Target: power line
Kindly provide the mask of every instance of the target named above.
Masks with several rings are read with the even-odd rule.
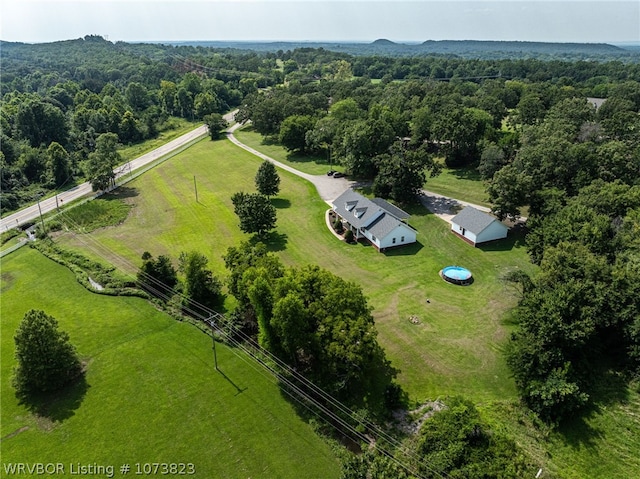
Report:
[[[376,441],[373,445],[370,438],[347,421],[341,414],[358,423],[360,427],[373,432],[400,452],[438,477],[447,477],[423,462],[415,453],[404,447],[400,441],[372,422],[358,418],[355,412],[294,369],[279,358],[261,347],[252,337],[241,331],[233,331],[242,341],[219,328],[214,318],[218,320],[225,320],[224,316],[200,303],[189,298],[155,278],[139,270],[140,278],[134,277],[126,270],[135,270],[139,268],[91,236],[76,235],[78,239],[97,256],[121,270],[125,275],[133,278],[142,288],[167,303],[176,296],[186,301],[181,308],[190,315],[210,327],[211,335],[215,337],[214,330],[229,344],[235,346],[229,349],[234,355],[252,366],[254,370],[259,370],[254,366],[258,364],[268,376],[276,379],[278,383],[287,385],[281,389],[290,397],[321,420],[324,414],[324,420],[330,426],[356,443],[360,441],[367,443],[411,474],[418,478],[423,478],[414,467],[403,462]],[[67,222],[79,230],[79,225],[65,213],[61,213]],[[243,352],[244,356],[238,353],[235,348]],[[246,360],[247,356],[252,359],[253,363]],[[317,410],[312,410],[311,405]]]

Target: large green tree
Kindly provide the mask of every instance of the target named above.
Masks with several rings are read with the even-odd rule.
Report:
[[[203,254],[193,251],[191,252],[182,252],[179,257],[178,261],[179,265],[178,269],[184,276],[184,293],[187,299],[185,304],[193,314],[205,315],[205,308],[211,308],[219,305],[222,299],[222,284],[213,274],[211,270],[207,268],[208,260]]]
[[[268,197],[277,195],[279,191],[280,179],[275,166],[272,162],[266,160],[260,165],[255,178],[255,182],[258,192]]]
[[[268,197],[259,193],[250,193],[238,192],[233,195],[231,199],[234,206],[234,211],[240,220],[240,227],[243,232],[248,233],[256,233],[261,236],[274,229],[276,225],[276,209],[271,203]]]
[[[70,343],[68,334],[58,329],[58,321],[41,310],[30,310],[25,315],[16,332],[15,338],[17,366],[14,371],[13,384],[19,395],[25,395],[59,390],[80,375],[82,371],[80,360],[74,346]]]
[[[384,198],[390,198],[402,204],[414,203],[426,180],[425,172],[430,169],[432,176],[438,174],[439,169],[437,164],[433,162],[424,145],[416,150],[405,148],[402,144],[398,143],[391,149],[391,153],[377,156],[378,171],[373,184],[373,191],[375,195]]]
[[[171,262],[171,258],[165,255],[160,255],[155,260],[150,253],[145,251],[142,256],[143,262],[137,274],[137,280],[143,289],[153,295],[166,300],[172,297],[174,293],[173,288],[178,284],[177,272]]]
[[[304,153],[307,146],[306,137],[307,133],[313,129],[315,122],[309,115],[293,115],[286,118],[281,124],[278,137],[279,141],[287,150],[291,151]]]
[[[114,168],[123,160],[117,150],[118,138],[116,134],[112,133],[106,133],[101,135],[97,138],[95,151],[90,154],[85,164],[85,173],[92,186],[94,191],[103,190],[107,189],[115,184],[115,177]]]
[[[68,181],[71,175],[71,166],[69,154],[60,143],[52,142],[47,149],[48,163],[47,162],[48,169],[55,186],[59,187]]]
[[[211,140],[217,140],[223,137],[223,132],[228,126],[228,122],[218,113],[212,113],[204,116],[203,120],[207,127]]]

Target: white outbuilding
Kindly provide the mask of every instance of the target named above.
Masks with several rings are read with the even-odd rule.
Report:
[[[470,206],[463,208],[451,221],[451,228],[454,233],[469,243],[475,246],[479,244],[506,238],[508,233],[509,228],[501,222],[495,217]]]

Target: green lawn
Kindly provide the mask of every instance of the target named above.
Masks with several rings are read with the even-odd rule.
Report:
[[[472,166],[454,169],[443,166],[441,173],[436,177],[432,178],[428,178],[424,186],[426,190],[479,205],[490,207],[491,205],[488,201],[488,196],[485,190],[485,185],[475,167]]]
[[[380,340],[394,366],[400,370],[399,381],[415,402],[458,393],[472,399],[496,428],[507,432],[518,441],[551,476],[568,478],[591,477],[638,477],[640,404],[638,391],[631,391],[624,401],[613,401],[586,419],[584,427],[577,427],[566,434],[546,432],[532,427],[530,419],[517,402],[515,387],[503,359],[502,350],[511,327],[503,318],[517,300],[517,292],[500,279],[505,272],[516,268],[535,273],[519,237],[484,248],[473,248],[452,235],[444,222],[420,208],[413,209],[410,222],[418,231],[418,245],[381,255],[370,247],[340,243],[326,230],[323,214],[327,207],[318,197],[313,186],[285,172],[281,172],[281,193],[273,200],[278,208],[278,228],[268,244],[289,265],[315,263],[361,285],[373,306]],[[122,225],[79,237],[63,236],[58,241],[91,253],[90,237],[110,249],[102,254],[126,256],[134,270],[143,251],[176,256],[181,250],[194,249],[206,253],[216,274],[224,276],[225,272],[221,257],[226,248],[248,237],[239,231],[229,198],[236,190],[254,191],[253,179],[261,160],[226,142],[202,141],[129,184],[129,201],[136,206]],[[445,283],[438,276],[439,269],[450,264],[459,264],[473,270],[475,281],[470,287],[459,287]],[[193,175],[197,177],[199,203],[194,200]],[[418,316],[420,324],[414,325],[409,320],[410,315]]]
[[[299,418],[291,405],[285,401],[273,379],[259,370],[237,351],[218,344],[217,351],[221,373],[214,371],[210,338],[191,325],[173,320],[139,298],[113,297],[92,294],[79,285],[70,271],[27,247],[2,260],[1,348],[1,451],[3,463],[20,462],[64,463],[68,469],[70,463],[114,465],[141,462],[182,462],[195,464],[197,478],[302,477],[330,478],[339,476],[339,465],[330,447]],[[56,318],[87,363],[86,386],[76,388],[47,406],[47,415],[35,416],[17,402],[10,384],[14,350],[13,335],[25,312],[31,308],[42,309]]]
[[[487,400],[517,397],[500,350],[510,329],[502,321],[503,313],[516,303],[515,294],[499,280],[506,271],[516,268],[534,271],[519,239],[502,244],[498,250],[473,248],[451,234],[446,223],[421,208],[416,208],[410,223],[419,230],[418,245],[383,255],[371,247],[346,245],[335,239],[325,226],[324,215],[327,206],[317,195],[312,185],[286,172],[281,172],[281,193],[273,200],[278,209],[278,227],[268,244],[289,265],[318,264],[362,286],[374,309],[381,341],[400,373],[399,380],[416,401],[452,394],[464,394]],[[261,160],[225,141],[213,142],[205,140],[127,185],[131,190],[130,200],[135,206],[122,226],[95,231],[90,237],[109,248],[108,256],[113,253],[127,257],[133,273],[146,249],[154,255],[168,254],[175,258],[183,250],[199,250],[207,255],[215,275],[226,276],[222,256],[228,248],[250,237],[239,231],[230,198],[235,191],[254,191],[253,179]],[[437,271],[449,264],[461,264],[473,270],[476,281],[471,287],[457,287],[442,281]],[[85,248],[86,236],[64,235],[59,241],[77,248]],[[421,324],[415,325],[408,320],[411,315],[419,316]],[[199,202],[195,201],[193,176],[197,181]]]
[[[330,166],[328,157],[312,156],[311,157],[298,154],[294,154],[287,151],[278,144],[271,144],[265,141],[264,137],[255,131],[250,126],[236,131],[234,134],[239,141],[269,156],[274,159],[306,173],[314,175],[319,175],[326,174],[328,170],[333,169],[339,171],[344,172],[344,168],[334,162]]]

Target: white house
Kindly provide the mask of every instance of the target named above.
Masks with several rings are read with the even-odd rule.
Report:
[[[478,244],[496,240],[506,238],[509,228],[492,215],[483,212],[469,206],[463,209],[455,216],[451,219],[451,228],[453,232],[474,246]]]
[[[416,231],[404,221],[410,217],[406,212],[382,199],[378,198],[371,200],[349,189],[332,202],[332,210],[341,218],[346,228],[351,229],[356,240],[366,238],[380,251],[390,248],[410,244],[416,242]]]

